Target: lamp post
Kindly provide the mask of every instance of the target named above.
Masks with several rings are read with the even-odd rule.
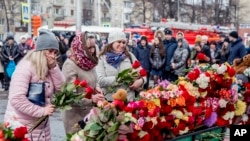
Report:
[[[82,18],[82,0],[76,0],[76,4],[75,2],[76,6],[76,33],[77,33],[81,32]]]
[[[31,20],[28,22],[28,34],[31,38]],[[28,6],[31,12],[31,1],[31,0],[27,0]],[[29,14],[29,18],[31,19],[31,13],[30,11]]]
[[[178,22],[180,22],[180,13],[179,0],[177,0],[177,11],[178,13],[177,14]]]

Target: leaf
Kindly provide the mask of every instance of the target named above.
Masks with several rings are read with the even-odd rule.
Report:
[[[119,123],[117,121],[114,125],[109,128],[107,132],[109,133],[112,132],[117,131],[118,127],[119,127]]]
[[[105,130],[103,130],[101,134],[95,139],[98,141],[103,141],[103,139],[105,136]]]
[[[98,130],[90,130],[90,131],[88,135],[90,137],[95,138],[96,134],[97,136],[99,132]]]
[[[95,123],[91,125],[90,129],[93,130],[97,130],[97,131],[102,129],[102,127],[101,127],[96,123]]]
[[[73,84],[68,84],[66,88],[67,91],[70,92],[71,92],[76,89],[76,86]]]
[[[65,95],[63,93],[61,100],[60,98],[60,102],[59,105],[55,105],[55,106],[59,106],[59,108],[61,104],[62,105],[63,104],[65,99]]]
[[[124,70],[118,74],[117,79],[118,79],[126,75],[131,71],[133,70],[130,68]]]

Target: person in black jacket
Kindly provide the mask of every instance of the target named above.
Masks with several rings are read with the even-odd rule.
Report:
[[[139,62],[140,60],[141,65],[147,72],[147,81],[144,86],[144,89],[148,89],[149,85],[150,76],[151,66],[149,59],[150,57],[150,51],[151,47],[148,43],[148,41],[147,37],[143,36],[142,36],[139,45],[138,43],[138,47],[135,47],[133,52],[135,56],[138,60]]]
[[[20,52],[18,46],[14,40],[14,37],[13,36],[9,36],[7,39],[7,40],[3,46],[1,54],[2,56],[1,60],[4,67],[4,71],[5,69],[6,70],[7,66],[9,62],[9,61],[14,60],[15,64],[17,64],[19,60]],[[5,70],[4,82],[4,89],[7,90],[8,90],[9,86],[10,79],[7,74],[6,72]]]

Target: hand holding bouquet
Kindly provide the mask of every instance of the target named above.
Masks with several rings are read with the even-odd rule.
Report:
[[[66,83],[62,86],[61,91],[57,92],[52,99],[51,104],[52,104],[54,108],[64,111],[65,110],[70,110],[71,108],[71,104],[80,104],[81,100],[84,98],[86,98],[91,99],[94,92],[94,89],[90,86],[88,84],[86,80],[81,81],[77,79],[72,83],[66,84]],[[50,114],[46,114],[46,115],[38,119],[38,120],[35,125],[31,128],[30,127],[29,132],[31,132],[36,128],[44,121],[47,119]],[[85,88],[85,92],[83,93],[77,93],[77,88],[81,88]]]

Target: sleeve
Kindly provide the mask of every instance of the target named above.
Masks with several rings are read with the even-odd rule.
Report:
[[[133,62],[137,60],[135,56],[131,53],[130,54]],[[141,78],[145,81],[143,81],[144,83],[145,84],[147,80],[147,76],[145,76]],[[142,69],[142,67],[141,67],[138,69]],[[131,66],[132,68],[132,63]]]
[[[27,95],[29,85],[31,76],[32,76],[32,72],[31,72],[29,67],[27,67],[22,65],[27,65],[23,63],[17,66],[16,71],[14,71],[10,85],[9,100],[14,109],[22,113],[32,117],[38,118],[43,116],[45,109],[45,108],[34,104],[28,100],[26,95]]]
[[[96,67],[97,78],[99,85],[101,88],[111,86],[114,84],[116,77],[117,76],[106,76],[105,70],[104,67],[104,60],[102,56],[99,60],[98,65]]]
[[[55,90],[58,91],[60,90],[62,86],[65,81],[65,78],[58,65],[56,67],[49,70],[50,75],[52,79]]]
[[[238,57],[243,58],[246,54],[245,46],[243,44],[239,50],[239,54],[240,56]]]
[[[184,49],[181,57],[181,61],[177,63],[175,63],[175,67],[177,67],[174,69],[177,69],[185,64],[187,60],[188,56],[188,50],[186,49]]]
[[[9,58],[9,57],[6,53],[6,49],[5,45],[2,49],[1,54],[3,58],[5,61],[10,59]]]
[[[136,58],[138,59],[139,57],[137,48],[134,48],[134,49],[133,53]]]

